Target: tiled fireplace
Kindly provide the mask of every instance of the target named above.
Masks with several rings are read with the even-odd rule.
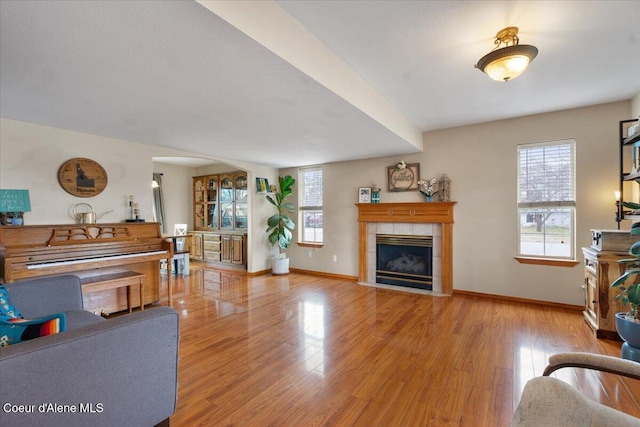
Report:
[[[371,204],[358,204],[359,214],[359,256],[358,281],[366,283],[375,283],[377,266],[376,255],[376,235],[397,236],[426,236],[432,237],[431,290],[438,293],[451,294],[453,289],[452,278],[452,241],[453,207],[455,202],[436,202],[432,203],[393,203]],[[415,286],[424,289],[429,287]]]
[[[368,259],[367,283],[378,283],[417,288],[442,292],[440,237],[440,224],[383,223],[370,223],[368,229],[367,255]],[[386,244],[391,240],[398,247]],[[370,242],[373,237],[374,243],[372,248]],[[437,229],[434,236],[434,228]]]

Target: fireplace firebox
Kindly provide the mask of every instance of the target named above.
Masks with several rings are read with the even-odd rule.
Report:
[[[403,286],[428,290],[432,290],[433,282],[432,272],[433,252],[433,236],[399,235],[376,234],[376,283]]]

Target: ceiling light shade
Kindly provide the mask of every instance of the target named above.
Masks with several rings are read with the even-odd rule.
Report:
[[[517,77],[523,73],[531,61],[536,57],[538,50],[535,46],[527,45],[519,45],[518,31],[518,27],[508,27],[498,32],[494,44],[497,46],[491,52],[481,58],[474,67],[484,72],[492,79],[498,81],[508,81]],[[504,43],[505,47],[499,48]]]

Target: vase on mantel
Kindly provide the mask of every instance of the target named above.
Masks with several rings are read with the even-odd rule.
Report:
[[[433,202],[434,199],[433,196],[425,196],[425,201],[428,202]]]
[[[371,202],[375,204],[378,203],[380,203],[380,191],[372,191],[372,195]]]

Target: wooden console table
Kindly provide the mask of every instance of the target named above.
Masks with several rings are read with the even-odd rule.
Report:
[[[95,292],[123,287],[127,287],[127,307],[130,314],[132,311],[132,286],[139,285],[140,301],[140,309],[144,311],[144,283],[145,275],[134,271],[125,271],[123,272],[113,273],[86,277],[81,279],[83,293]]]

